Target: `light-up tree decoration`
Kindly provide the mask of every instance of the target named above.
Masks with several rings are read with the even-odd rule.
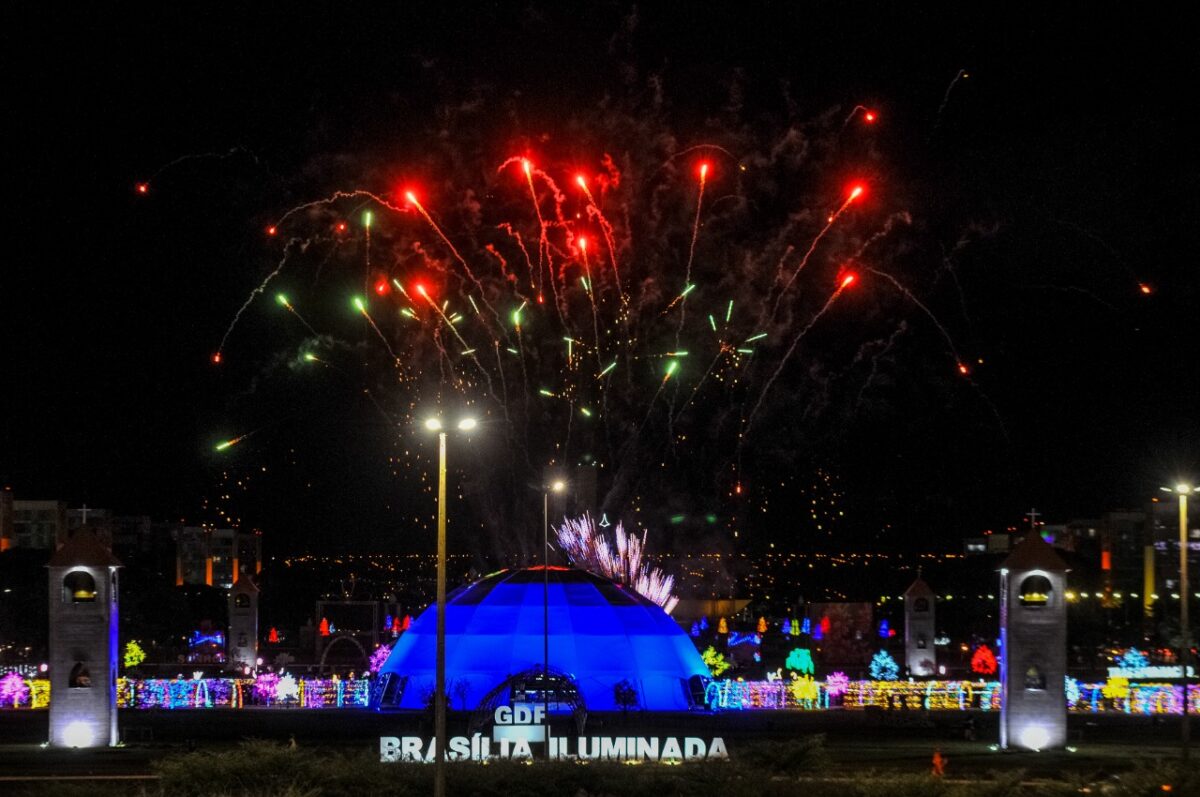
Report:
[[[30,689],[24,678],[18,672],[9,672],[0,679],[0,705],[7,705],[11,703],[12,708],[17,708],[29,699]]]
[[[768,626],[765,617],[761,616],[759,617],[756,628],[756,633],[760,634],[764,634],[768,631]]]
[[[847,693],[849,686],[849,678],[844,672],[838,671],[828,675],[825,682],[827,694],[831,697],[837,697]]]
[[[729,632],[728,624],[726,618],[722,617],[718,623],[717,634],[723,635],[727,635]]]
[[[267,672],[265,673],[260,673],[255,680],[253,690],[257,700],[268,705],[276,699],[278,694],[278,686],[280,678],[276,673]]]
[[[1118,658],[1117,663],[1120,668],[1129,669],[1139,669],[1149,666],[1149,660],[1147,656],[1136,648],[1132,647],[1127,650]]]
[[[725,672],[730,669],[731,665],[722,654],[718,653],[713,646],[709,646],[701,654],[704,664],[708,667],[714,678],[720,677]]]
[[[813,677],[809,675],[798,676],[794,673],[788,687],[794,701],[802,705],[811,706],[819,697],[819,688]]]
[[[299,699],[299,685],[296,678],[290,674],[285,674],[279,678],[277,685],[276,692],[277,699],[282,701]]]
[[[815,664],[809,649],[805,648],[792,649],[785,662],[785,667],[789,670],[802,674],[813,675],[815,672]]]
[[[127,670],[138,666],[145,661],[146,655],[143,649],[136,640],[130,640],[125,647],[123,655],[123,662],[124,666]]]
[[[971,668],[974,673],[985,675],[991,675],[996,673],[998,668],[996,657],[987,645],[980,645],[975,651],[971,660]]]
[[[378,673],[392,651],[392,647],[388,645],[379,645],[369,657],[369,671],[373,674]]]
[[[896,680],[899,675],[899,668],[896,662],[890,654],[884,650],[880,650],[873,658],[869,666],[869,671],[872,679],[876,680],[891,681]]]

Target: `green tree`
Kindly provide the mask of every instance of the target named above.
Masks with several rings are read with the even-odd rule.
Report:
[[[815,672],[815,665],[810,650],[806,648],[796,648],[790,652],[785,662],[785,667],[789,670],[797,672],[801,674],[813,675]]]
[[[124,650],[123,659],[124,666],[127,671],[140,665],[146,658],[146,654],[137,640],[130,640],[126,645]]]
[[[730,669],[731,665],[722,654],[718,653],[713,646],[709,646],[701,654],[703,661],[710,671],[714,678],[719,677],[725,672]]]

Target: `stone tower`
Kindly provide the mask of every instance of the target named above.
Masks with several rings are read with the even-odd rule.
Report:
[[[118,650],[118,570],[120,563],[89,527],[83,527],[52,555],[47,566],[49,571],[49,671],[51,679],[49,714],[49,744],[56,747],[98,747],[115,745],[118,741],[116,694]]]
[[[1065,692],[1067,620],[1065,595],[1067,566],[1050,545],[1032,531],[1011,553],[1000,568],[1000,628],[1001,640],[1000,677],[1002,693],[1000,746],[1038,750],[1061,747],[1066,743],[1067,736]]]
[[[258,645],[258,603],[259,591],[248,575],[240,574],[230,590],[228,608],[229,623],[227,643],[227,666],[232,669],[254,668],[256,664]]]
[[[928,584],[918,577],[904,593],[905,629],[905,661],[909,675],[915,677],[936,675],[935,625],[935,606],[936,596]]]

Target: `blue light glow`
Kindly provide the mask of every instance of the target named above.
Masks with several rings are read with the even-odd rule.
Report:
[[[613,685],[627,679],[637,691],[639,707],[648,710],[685,710],[691,707],[687,682],[695,675],[707,680],[709,672],[688,636],[658,605],[613,582],[573,568],[549,568],[549,668],[570,675],[590,711],[617,711]],[[488,692],[514,674],[543,666],[543,569],[505,570],[455,591],[446,599],[447,683],[454,702],[473,710]],[[405,678],[404,687],[385,707],[423,709],[434,682],[435,664],[436,606],[428,607],[401,638],[379,675]]]

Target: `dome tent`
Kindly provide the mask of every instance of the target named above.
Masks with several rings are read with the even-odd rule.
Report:
[[[452,702],[473,710],[491,690],[516,673],[540,669],[543,663],[543,579],[549,577],[549,668],[569,676],[590,711],[618,711],[613,686],[626,679],[636,691],[639,708],[658,711],[685,710],[693,706],[688,686],[708,677],[709,673],[687,635],[657,604],[610,580],[578,569],[537,567],[496,572],[449,594],[446,609],[446,684]],[[436,605],[429,606],[399,640],[379,674],[383,686],[376,696],[377,708],[424,709],[435,685]]]

